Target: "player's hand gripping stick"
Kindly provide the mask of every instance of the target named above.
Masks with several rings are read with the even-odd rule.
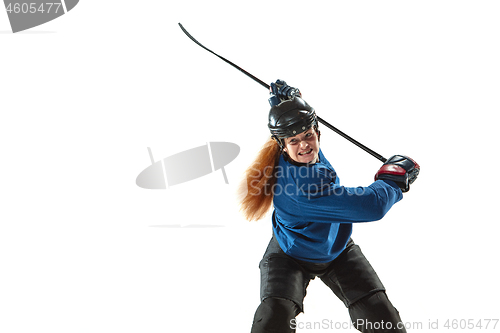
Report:
[[[375,176],[375,180],[390,180],[395,182],[400,188],[404,192],[408,192],[411,184],[415,181],[418,175],[420,170],[420,166],[412,159],[406,156],[400,155],[394,155],[387,160],[378,171]]]

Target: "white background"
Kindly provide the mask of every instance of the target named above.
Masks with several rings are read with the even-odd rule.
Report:
[[[240,1],[83,1],[65,16],[22,33],[12,34],[6,12],[0,11],[0,178],[0,332],[248,332],[259,300],[259,261],[272,234],[269,217],[257,223],[246,222],[239,213],[234,194],[241,176],[267,138],[267,90],[189,40],[178,27],[178,21],[203,44],[269,83],[279,78],[301,89],[304,97],[323,118],[382,155],[406,154],[418,161],[423,170],[409,193],[381,221],[355,225],[353,237],[379,274],[404,321],[420,323],[427,332],[429,322],[438,320],[442,332],[446,320],[500,318],[498,282],[498,123],[500,76],[500,5],[495,1],[310,1]],[[147,146],[157,160],[211,141],[231,141],[241,146],[240,156],[226,167],[230,185],[225,185],[221,171],[166,190],[145,190],[135,185],[136,176],[150,164]],[[343,186],[367,186],[382,163],[323,126],[321,148],[338,173]],[[343,305],[318,279],[311,282],[299,322],[331,321],[347,325],[349,317]]]

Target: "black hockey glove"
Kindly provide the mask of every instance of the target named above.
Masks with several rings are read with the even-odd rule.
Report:
[[[388,159],[378,171],[375,176],[375,180],[381,179],[382,180],[390,180],[395,182],[400,188],[404,192],[408,192],[411,184],[415,181],[418,175],[420,170],[420,166],[416,162],[410,158],[406,156],[400,155],[394,155]]]
[[[272,107],[279,104],[283,101],[291,99],[295,96],[301,97],[301,94],[298,88],[295,88],[287,85],[285,81],[281,80],[277,80],[276,82],[271,83],[270,91],[271,97],[269,98],[269,102]]]

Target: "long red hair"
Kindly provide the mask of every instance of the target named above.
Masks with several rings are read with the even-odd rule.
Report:
[[[271,207],[273,200],[273,192],[276,181],[276,169],[280,155],[280,147],[276,141],[270,138],[263,146],[251,166],[246,170],[244,178],[240,185],[239,189],[241,200],[240,205],[240,209],[248,221],[257,221],[264,217]]]

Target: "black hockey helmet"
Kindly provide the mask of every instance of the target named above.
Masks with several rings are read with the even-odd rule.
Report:
[[[315,110],[302,99],[299,97],[294,97],[293,99],[284,101],[270,109],[268,126],[272,136],[282,147],[282,139],[294,136],[307,130],[313,126],[317,128],[318,122]]]

